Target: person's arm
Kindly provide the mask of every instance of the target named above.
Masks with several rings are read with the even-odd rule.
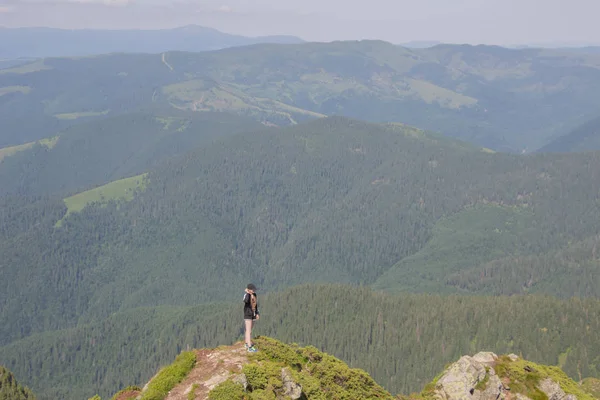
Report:
[[[249,302],[250,304],[250,295],[247,291],[244,296],[244,300],[243,298],[244,303],[248,304]]]

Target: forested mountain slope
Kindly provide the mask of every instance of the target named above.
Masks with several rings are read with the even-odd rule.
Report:
[[[539,150],[541,152],[562,152],[585,151],[591,151],[600,150],[600,116],[587,122],[563,136],[561,136]]]
[[[423,49],[408,49],[378,41],[360,41],[279,45],[270,44],[246,46],[205,53],[172,52],[157,54],[118,54],[81,58],[48,58],[0,72],[0,116],[6,125],[0,136],[0,146],[17,145],[43,138],[84,118],[97,118],[154,104],[168,105],[195,110],[228,110],[279,125],[291,124],[323,115],[342,115],[379,122],[401,122],[440,132],[498,150],[531,151],[543,146],[552,138],[579,125],[597,113],[595,95],[600,88],[600,59],[597,54],[537,49],[508,49],[492,46],[463,46],[441,45]]]
[[[122,114],[79,124],[59,132],[52,138],[44,141],[0,149],[0,196],[10,195],[33,196],[65,194],[81,191],[119,179],[143,173],[167,159],[184,153],[192,149],[216,140],[261,127],[262,125],[248,118],[222,113],[199,113],[166,108],[158,108]]]
[[[482,349],[499,353],[515,353],[534,362],[560,366],[574,380],[600,376],[597,360],[600,355],[600,302],[596,299],[576,299],[560,300],[547,296],[484,297],[480,296],[445,296],[425,294],[390,295],[352,286],[332,285],[305,285],[260,297],[262,317],[255,327],[254,334],[275,337],[285,342],[312,345],[337,357],[354,367],[364,369],[379,383],[392,393],[409,393],[419,391],[438,374],[443,366],[466,354],[472,354]],[[157,371],[158,366],[170,363],[179,352],[195,348],[212,347],[233,342],[242,338],[241,305],[239,300],[230,305],[207,304],[189,308],[136,309],[72,329],[35,335],[0,348],[0,359],[29,383],[41,399],[83,399],[98,393],[104,398],[129,385],[144,385]]]
[[[571,251],[600,233],[597,181],[600,170],[599,153],[524,156],[495,154],[399,125],[380,126],[334,116],[289,128],[262,130],[235,135],[164,162],[148,172],[135,197],[121,200],[93,202],[87,207],[66,216],[70,200],[45,196],[1,196],[0,256],[3,278],[0,282],[0,345],[40,331],[70,327],[132,308],[162,305],[189,305],[230,299],[249,279],[271,290],[305,282],[331,282],[363,284],[394,290],[488,293],[489,288],[504,293],[502,280],[511,277],[510,294],[536,290],[560,296],[598,296],[597,263],[594,251],[581,250],[585,265],[573,275],[573,264],[558,262],[554,273],[544,272],[531,290],[527,272],[516,276],[510,269],[496,268],[497,276],[474,282],[474,277],[487,273],[491,262]],[[564,287],[556,276],[569,273],[570,284]]]

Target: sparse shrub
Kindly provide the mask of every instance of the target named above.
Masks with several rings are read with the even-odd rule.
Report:
[[[121,395],[124,393],[129,392],[141,392],[142,389],[140,387],[136,386],[129,386],[125,388],[116,393],[112,398],[112,400],[116,400]],[[133,396],[132,399],[136,397],[134,396]]]
[[[243,387],[241,385],[230,380],[226,380],[220,384],[210,391],[209,396],[209,400],[245,400],[246,398]]]

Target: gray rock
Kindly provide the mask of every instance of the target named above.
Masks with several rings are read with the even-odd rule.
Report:
[[[242,374],[236,376],[231,380],[234,382],[239,384],[243,386],[244,390],[248,390],[247,389],[248,384],[246,375],[242,373]]]
[[[515,355],[517,354],[512,353],[507,356],[513,361],[513,362],[519,359],[519,356]]]
[[[302,396],[302,389],[301,385],[295,382],[291,374],[287,368],[283,368],[281,372],[281,376],[283,384],[284,394],[285,396],[289,396],[292,400],[299,400]]]
[[[475,355],[472,358],[476,361],[485,365],[489,367],[492,367],[498,358],[498,356],[492,352],[480,352]]]
[[[481,363],[468,356],[463,356],[449,367],[438,381],[436,385],[436,397],[445,400],[472,400],[475,392],[475,386],[486,377],[486,367]]]
[[[505,398],[505,394],[502,382],[493,369],[494,368],[490,368],[488,373],[489,377],[484,390],[482,391],[475,390],[473,397],[474,399],[483,400],[500,400]]]
[[[565,393],[557,382],[554,381],[549,378],[546,378],[540,382],[538,386],[540,390],[546,394],[549,400],[566,400],[565,397],[567,397]]]

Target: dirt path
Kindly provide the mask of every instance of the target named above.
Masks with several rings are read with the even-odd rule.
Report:
[[[188,395],[196,384],[194,400],[207,400],[209,392],[216,386],[224,381],[233,374],[241,372],[243,366],[247,361],[247,353],[242,342],[232,346],[209,349],[196,350],[197,361],[195,366],[184,381],[171,390],[165,400],[188,400]]]
[[[174,70],[172,66],[166,61],[166,53],[162,53],[162,62],[172,71]]]

